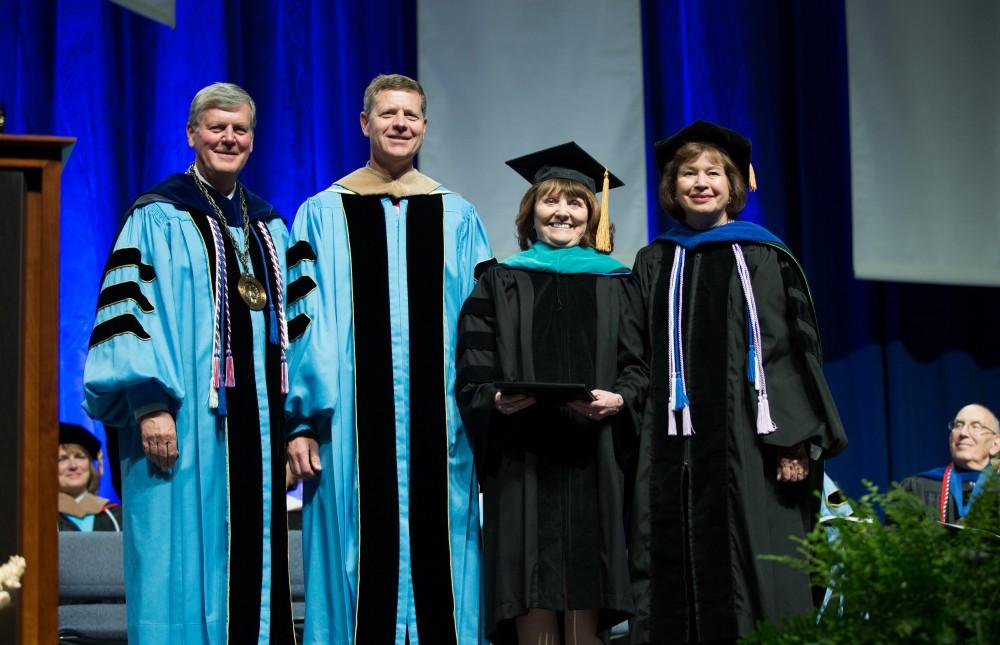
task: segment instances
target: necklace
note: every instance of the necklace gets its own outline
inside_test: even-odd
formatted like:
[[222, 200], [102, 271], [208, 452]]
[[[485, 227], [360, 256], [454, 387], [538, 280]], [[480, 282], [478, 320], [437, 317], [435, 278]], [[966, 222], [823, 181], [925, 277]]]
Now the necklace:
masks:
[[222, 229], [237, 253], [241, 271], [237, 286], [238, 291], [242, 299], [251, 310], [260, 311], [265, 307], [267, 300], [265, 289], [258, 279], [251, 273], [249, 253], [250, 231], [247, 203], [243, 187], [239, 184], [239, 188], [243, 225], [243, 244], [242, 248], [238, 245], [229, 230], [225, 217], [220, 208], [203, 183], [195, 173], [195, 166], [193, 162], [187, 170], [210, 205]]

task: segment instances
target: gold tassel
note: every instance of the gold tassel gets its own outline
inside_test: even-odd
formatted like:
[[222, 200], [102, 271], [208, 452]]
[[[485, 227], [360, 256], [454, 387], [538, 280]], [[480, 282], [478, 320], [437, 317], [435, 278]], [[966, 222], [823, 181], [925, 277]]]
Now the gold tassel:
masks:
[[597, 251], [607, 254], [611, 251], [610, 215], [608, 211], [609, 190], [609, 172], [605, 169], [603, 181], [600, 211], [595, 245]]
[[749, 168], [748, 187], [751, 192], [755, 192], [757, 189], [757, 185], [755, 173], [754, 169], [752, 164], [748, 164]]

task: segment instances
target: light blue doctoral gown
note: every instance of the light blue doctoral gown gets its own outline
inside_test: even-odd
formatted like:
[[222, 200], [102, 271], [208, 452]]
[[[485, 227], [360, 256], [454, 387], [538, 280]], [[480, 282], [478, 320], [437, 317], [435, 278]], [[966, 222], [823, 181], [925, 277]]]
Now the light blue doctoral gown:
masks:
[[[431, 520], [411, 514], [411, 493], [424, 478], [409, 477], [416, 464], [410, 461], [423, 430], [410, 425], [419, 401], [411, 398], [411, 389], [439, 382], [446, 428], [442, 428], [442, 463], [447, 465], [447, 560], [436, 571], [440, 602], [427, 603], [445, 608], [451, 602], [447, 642], [480, 643], [480, 534], [473, 454], [453, 396], [455, 336], [461, 306], [474, 285], [476, 264], [491, 258], [486, 234], [473, 205], [441, 186], [429, 192], [440, 197], [442, 217], [417, 218], [414, 203], [428, 204], [429, 197], [365, 196], [367, 211], [359, 215], [353, 205], [361, 198], [339, 182], [305, 202], [294, 220], [289, 252], [289, 352], [292, 379], [286, 407], [292, 435], [304, 430], [318, 438], [323, 469], [318, 479], [305, 483], [304, 529], [306, 601], [305, 643], [348, 645], [358, 641], [438, 645], [437, 638], [418, 628], [419, 592], [415, 595], [412, 529], [421, 530]], [[356, 413], [373, 393], [365, 391], [366, 373], [385, 369], [385, 386], [390, 389], [385, 478], [395, 479], [395, 491], [380, 491], [399, 502], [389, 516], [398, 525], [361, 538], [364, 506], [359, 463], [365, 463], [365, 443], [373, 425], [358, 422]], [[416, 327], [429, 322], [412, 312], [425, 304], [421, 295], [426, 283], [429, 296], [442, 313], [429, 326], [437, 326], [444, 343], [428, 350], [440, 356], [443, 373], [411, 359]], [[398, 570], [380, 579], [362, 567], [365, 551], [383, 533], [398, 533]], [[429, 260], [432, 269], [414, 276], [414, 268], [423, 258], [415, 257], [416, 222], [442, 255]], [[373, 611], [386, 621], [358, 616], [359, 593], [385, 584], [382, 606]], [[362, 320], [373, 299], [385, 304], [372, 319], [385, 330], [368, 340], [369, 328]], [[384, 341], [384, 353], [371, 353], [362, 348]], [[380, 636], [364, 635], [377, 625]]]
[[[134, 263], [112, 262], [103, 278], [102, 292], [122, 286], [139, 289], [120, 300], [98, 307], [90, 351], [85, 366], [85, 408], [91, 416], [119, 430], [122, 469], [126, 594], [130, 643], [226, 643], [229, 614], [229, 569], [241, 565], [230, 561], [229, 496], [241, 482], [229, 482], [227, 433], [241, 431], [211, 409], [214, 298], [208, 250], [192, 214], [162, 200], [135, 209], [128, 217], [114, 245], [115, 252], [137, 252]], [[265, 369], [265, 345], [268, 330], [265, 312], [251, 312], [261, 450], [263, 523], [262, 547], [259, 643], [270, 643], [271, 567], [271, 429]], [[151, 407], [168, 408], [175, 416], [179, 458], [169, 473], [164, 473], [145, 458], [134, 412]], [[267, 223], [283, 273], [288, 230], [279, 216]], [[130, 320], [131, 315], [138, 324], [109, 334], [101, 325]], [[243, 232], [239, 226], [228, 227], [238, 246], [243, 244]], [[274, 557], [288, 558], [284, 550]]]

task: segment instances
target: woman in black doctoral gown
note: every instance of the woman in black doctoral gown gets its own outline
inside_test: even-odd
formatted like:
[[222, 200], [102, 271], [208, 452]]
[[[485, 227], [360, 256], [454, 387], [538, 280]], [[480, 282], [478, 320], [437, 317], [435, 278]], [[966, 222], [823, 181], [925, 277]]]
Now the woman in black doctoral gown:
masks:
[[[516, 224], [522, 252], [485, 271], [464, 306], [459, 325], [456, 392], [462, 415], [474, 441], [484, 501], [484, 569], [486, 630], [493, 643], [546, 644], [599, 642], [597, 634], [629, 616], [632, 612], [623, 518], [626, 477], [623, 462], [635, 435], [624, 414], [618, 414], [625, 402], [616, 389], [618, 327], [629, 269], [607, 255], [611, 246], [609, 223], [594, 194], [603, 177], [603, 193], [622, 183], [572, 142], [507, 162], [533, 184], [522, 200]], [[544, 392], [539, 384], [588, 384], [593, 401], [572, 400], [572, 394]], [[532, 382], [515, 393], [497, 382]]]
[[735, 221], [754, 182], [748, 139], [731, 130], [699, 120], [656, 145], [656, 158], [661, 172], [660, 203], [678, 223], [638, 253], [633, 271], [634, 306], [622, 324], [623, 351], [620, 390], [641, 421], [629, 547], [636, 613], [629, 635], [632, 643], [728, 642], [750, 633], [758, 620], [774, 622], [813, 607], [807, 575], [786, 565], [759, 558], [766, 554], [794, 554], [796, 545], [788, 536], [803, 536], [815, 522], [823, 459], [842, 451], [847, 440], [823, 374], [819, 335], [809, 290], [799, 264], [780, 240], [755, 224]]

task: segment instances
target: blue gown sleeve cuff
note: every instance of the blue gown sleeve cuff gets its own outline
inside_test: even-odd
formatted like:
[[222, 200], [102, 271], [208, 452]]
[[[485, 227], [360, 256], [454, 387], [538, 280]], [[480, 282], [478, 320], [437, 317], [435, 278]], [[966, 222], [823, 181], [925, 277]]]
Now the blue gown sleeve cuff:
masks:
[[307, 423], [300, 423], [290, 427], [285, 440], [290, 441], [297, 438], [302, 437], [310, 438], [318, 441], [318, 433]]
[[147, 382], [127, 388], [125, 392], [129, 405], [137, 422], [144, 416], [154, 412], [165, 411], [171, 411], [170, 397], [161, 385], [153, 381]]

